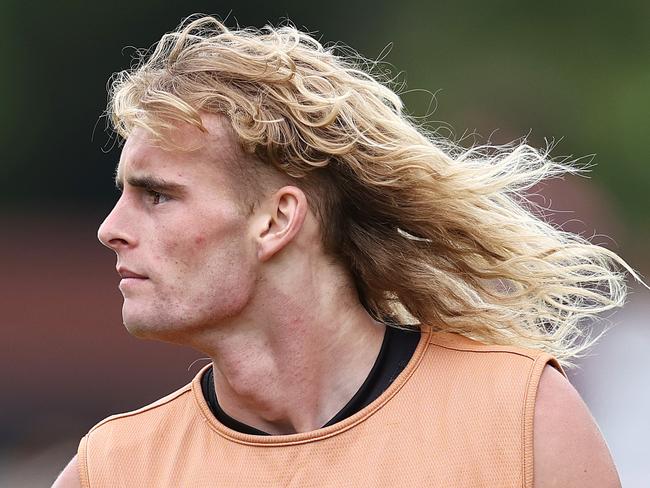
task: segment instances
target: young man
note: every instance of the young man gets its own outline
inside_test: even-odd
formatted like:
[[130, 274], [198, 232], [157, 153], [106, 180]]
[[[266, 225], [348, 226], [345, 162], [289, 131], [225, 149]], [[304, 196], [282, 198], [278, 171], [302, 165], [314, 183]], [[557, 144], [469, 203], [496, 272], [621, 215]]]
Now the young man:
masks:
[[586, 317], [621, 304], [626, 290], [616, 267], [626, 265], [615, 254], [545, 224], [517, 203], [521, 191], [545, 176], [565, 170], [528, 146], [467, 152], [416, 129], [402, 112], [397, 94], [294, 28], [230, 31], [213, 18], [199, 18], [166, 36], [138, 67], [114, 78], [109, 109], [116, 128], [125, 141], [115, 179], [123, 194], [99, 230], [99, 239], [116, 253], [125, 326], [133, 335], [191, 346], [213, 359], [189, 385], [147, 407], [103, 420], [84, 437], [76, 455], [53, 486], [59, 487], [168, 486], [264, 486], [615, 487], [620, 485], [609, 452], [591, 416], [560, 368], [585, 345], [577, 325]]

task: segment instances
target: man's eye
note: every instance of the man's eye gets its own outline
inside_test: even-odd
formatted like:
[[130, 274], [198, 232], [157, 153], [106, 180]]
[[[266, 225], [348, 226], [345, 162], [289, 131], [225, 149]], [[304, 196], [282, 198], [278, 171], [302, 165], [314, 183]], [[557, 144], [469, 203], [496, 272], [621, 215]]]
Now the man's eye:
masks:
[[161, 193], [154, 190], [147, 190], [147, 192], [150, 198], [153, 205], [157, 205], [165, 202], [170, 199], [166, 195]]

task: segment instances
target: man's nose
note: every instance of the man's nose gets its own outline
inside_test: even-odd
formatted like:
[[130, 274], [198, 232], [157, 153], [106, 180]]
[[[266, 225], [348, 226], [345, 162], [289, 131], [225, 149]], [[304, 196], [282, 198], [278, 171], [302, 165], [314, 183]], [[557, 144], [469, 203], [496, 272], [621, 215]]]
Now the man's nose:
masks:
[[131, 246], [136, 242], [130, 230], [128, 213], [126, 211], [123, 198], [119, 199], [115, 206], [107, 216], [98, 229], [98, 238], [101, 243], [107, 247], [117, 252], [119, 249]]

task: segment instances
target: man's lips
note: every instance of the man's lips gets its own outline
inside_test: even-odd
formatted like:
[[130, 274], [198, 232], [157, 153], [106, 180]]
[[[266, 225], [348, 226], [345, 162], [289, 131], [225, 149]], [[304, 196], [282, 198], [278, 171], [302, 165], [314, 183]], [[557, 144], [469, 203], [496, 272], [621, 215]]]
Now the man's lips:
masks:
[[130, 270], [127, 268], [122, 267], [118, 267], [117, 270], [118, 273], [122, 279], [148, 279], [148, 277], [134, 272]]

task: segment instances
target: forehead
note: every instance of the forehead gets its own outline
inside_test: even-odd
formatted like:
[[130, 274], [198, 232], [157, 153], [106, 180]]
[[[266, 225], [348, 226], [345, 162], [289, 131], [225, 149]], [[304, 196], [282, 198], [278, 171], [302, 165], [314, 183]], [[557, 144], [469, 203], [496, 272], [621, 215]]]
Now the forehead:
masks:
[[204, 120], [205, 132], [189, 126], [179, 126], [165, 133], [163, 142], [157, 139], [148, 131], [142, 128], [135, 128], [129, 136], [123, 148], [117, 168], [116, 179], [119, 184], [123, 183], [125, 178], [152, 173], [169, 177], [187, 178], [193, 176], [200, 178], [216, 178], [222, 182], [240, 163], [243, 153], [226, 121], [223, 117], [207, 116]]

